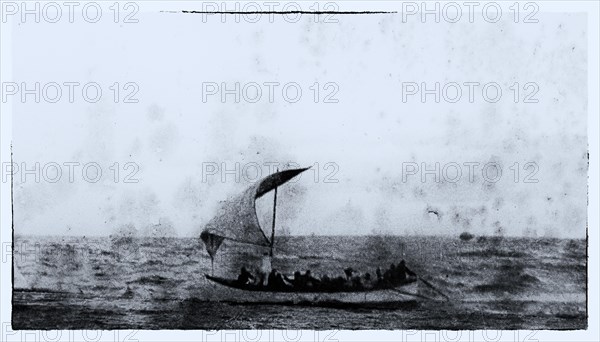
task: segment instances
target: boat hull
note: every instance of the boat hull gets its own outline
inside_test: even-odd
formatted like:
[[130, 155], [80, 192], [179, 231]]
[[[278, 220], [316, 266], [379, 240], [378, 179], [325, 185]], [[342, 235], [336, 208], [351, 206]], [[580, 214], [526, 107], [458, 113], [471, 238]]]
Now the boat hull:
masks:
[[414, 302], [424, 298], [419, 295], [417, 282], [412, 280], [393, 288], [371, 289], [362, 289], [339, 291], [298, 291], [293, 289], [279, 290], [274, 290], [260, 286], [241, 286], [232, 280], [206, 275], [207, 279], [217, 284], [225, 286], [228, 289], [221, 300], [230, 302], [243, 303], [262, 303], [267, 304], [271, 303], [288, 304], [308, 304], [312, 305], [325, 304], [335, 305], [352, 304], [360, 305], [371, 304], [384, 304], [393, 305], [410, 302]]

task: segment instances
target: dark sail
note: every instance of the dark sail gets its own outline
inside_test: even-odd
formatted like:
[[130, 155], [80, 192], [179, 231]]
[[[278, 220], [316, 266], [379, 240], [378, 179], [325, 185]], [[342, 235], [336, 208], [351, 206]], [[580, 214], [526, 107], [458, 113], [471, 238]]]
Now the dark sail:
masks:
[[205, 232], [202, 232], [200, 236], [201, 239], [204, 243], [207, 251], [212, 259], [221, 245], [224, 240], [224, 237], [223, 237]]
[[204, 243], [209, 254], [213, 257], [216, 253], [224, 239], [261, 246], [270, 247], [270, 241], [260, 226], [256, 212], [255, 205], [256, 200], [270, 191], [284, 184], [308, 168], [292, 169], [278, 172], [266, 177], [253, 185], [241, 194], [225, 202], [213, 219], [207, 223], [200, 237]]

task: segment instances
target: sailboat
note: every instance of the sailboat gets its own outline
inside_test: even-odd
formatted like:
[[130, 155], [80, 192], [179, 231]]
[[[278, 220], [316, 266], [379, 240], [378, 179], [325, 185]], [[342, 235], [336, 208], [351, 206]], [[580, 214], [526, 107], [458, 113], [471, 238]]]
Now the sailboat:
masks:
[[[236, 243], [256, 246], [257, 253], [269, 248], [269, 255], [273, 258], [275, 242], [275, 226], [277, 203], [277, 189], [310, 168], [300, 168], [280, 171], [270, 175], [255, 183], [237, 196], [225, 201], [215, 217], [207, 223], [200, 236], [210, 257], [214, 273], [214, 258], [225, 239]], [[265, 294], [257, 300], [263, 300], [267, 298], [271, 301], [288, 300], [329, 301], [359, 303], [372, 301], [381, 302], [413, 301], [420, 296], [416, 285], [417, 277], [407, 277], [401, 281], [391, 284], [387, 282], [380, 282], [370, 286], [327, 286], [323, 285], [306, 287], [287, 286], [277, 287], [259, 284], [242, 283], [236, 278], [226, 278], [205, 274], [206, 279], [217, 284], [239, 291], [238, 295], [242, 298], [249, 298], [248, 294]], [[256, 211], [256, 200], [272, 191], [274, 192], [273, 217], [270, 238], [264, 232], [259, 223]]]

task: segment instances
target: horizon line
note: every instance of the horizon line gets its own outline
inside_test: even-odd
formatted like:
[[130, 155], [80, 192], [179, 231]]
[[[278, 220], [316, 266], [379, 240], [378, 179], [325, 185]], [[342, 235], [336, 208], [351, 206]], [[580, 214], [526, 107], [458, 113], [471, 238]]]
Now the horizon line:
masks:
[[[37, 234], [33, 233], [23, 234], [15, 233], [15, 237], [68, 237], [101, 238], [120, 237], [143, 238], [176, 238], [180, 239], [195, 238], [199, 238], [199, 233], [197, 236], [191, 235], [171, 235], [163, 236], [141, 235], [128, 235], [124, 234], [114, 235], [116, 234], [100, 235], [70, 234], [69, 235], [49, 234]], [[455, 235], [445, 234], [389, 234], [385, 233], [379, 234], [354, 234], [350, 235], [332, 234], [330, 235], [318, 234], [297, 235], [292, 234], [280, 236], [280, 237], [346, 237], [350, 238], [355, 237], [373, 237], [377, 236], [398, 237], [443, 237], [460, 239], [460, 234]], [[586, 240], [590, 237], [587, 234], [583, 237], [568, 237], [546, 236], [534, 236], [512, 235], [479, 235], [473, 234], [473, 238], [466, 241], [474, 240], [479, 237], [494, 238], [518, 238], [541, 239], [581, 240]]]

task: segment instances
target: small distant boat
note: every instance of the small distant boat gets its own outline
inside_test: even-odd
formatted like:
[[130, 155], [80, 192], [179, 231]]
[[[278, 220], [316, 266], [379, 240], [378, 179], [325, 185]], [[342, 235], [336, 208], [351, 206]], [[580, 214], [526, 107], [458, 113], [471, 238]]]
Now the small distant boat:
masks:
[[[300, 168], [281, 171], [268, 176], [249, 187], [246, 191], [234, 198], [225, 202], [219, 212], [205, 227], [200, 236], [204, 244], [214, 266], [214, 257], [224, 240], [257, 246], [257, 253], [259, 248], [268, 248], [272, 258], [275, 239], [275, 224], [277, 200], [277, 189], [309, 168]], [[241, 283], [236, 279], [223, 278], [205, 274], [207, 280], [234, 290], [235, 295], [242, 301], [247, 301], [251, 296], [254, 300], [265, 301], [287, 301], [291, 300], [326, 301], [331, 301], [352, 303], [413, 301], [417, 298], [427, 298], [418, 293], [416, 276], [408, 276], [404, 279], [393, 283], [387, 282], [379, 282], [375, 284], [354, 286], [339, 286], [323, 285], [302, 287], [290, 286], [272, 286]], [[255, 205], [255, 200], [274, 190], [273, 219], [270, 239], [268, 238], [258, 222]]]
[[464, 232], [460, 234], [459, 238], [464, 241], [468, 241], [472, 240], [475, 236], [472, 234], [468, 232]]

